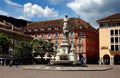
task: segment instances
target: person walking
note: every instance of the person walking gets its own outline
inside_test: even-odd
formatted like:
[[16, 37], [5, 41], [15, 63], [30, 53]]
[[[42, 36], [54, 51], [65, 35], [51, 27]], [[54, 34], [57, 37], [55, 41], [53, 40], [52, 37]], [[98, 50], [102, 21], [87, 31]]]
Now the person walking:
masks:
[[82, 67], [84, 64], [84, 57], [81, 57], [80, 60]]

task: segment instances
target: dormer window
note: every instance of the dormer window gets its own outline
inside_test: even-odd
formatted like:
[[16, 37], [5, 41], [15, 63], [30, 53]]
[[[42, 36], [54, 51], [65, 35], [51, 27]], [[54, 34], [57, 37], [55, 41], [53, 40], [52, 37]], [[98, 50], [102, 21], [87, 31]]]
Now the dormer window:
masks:
[[48, 27], [48, 30], [51, 30], [51, 27]]
[[33, 30], [36, 32], [38, 32], [38, 28], [37, 28]]
[[55, 27], [55, 30], [58, 30], [59, 28], [60, 27]]
[[46, 28], [41, 28], [41, 31], [44, 31], [45, 29]]

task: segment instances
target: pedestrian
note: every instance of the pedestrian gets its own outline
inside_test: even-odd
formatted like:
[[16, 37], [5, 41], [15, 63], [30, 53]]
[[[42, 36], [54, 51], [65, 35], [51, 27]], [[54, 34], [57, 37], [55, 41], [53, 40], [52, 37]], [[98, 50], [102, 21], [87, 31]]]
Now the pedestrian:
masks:
[[18, 67], [18, 62], [15, 62], [16, 68]]
[[11, 59], [9, 66], [10, 68], [12, 66], [13, 62]]
[[81, 57], [80, 59], [81, 65], [84, 65], [84, 57]]
[[0, 62], [1, 65], [3, 65], [2, 59]]

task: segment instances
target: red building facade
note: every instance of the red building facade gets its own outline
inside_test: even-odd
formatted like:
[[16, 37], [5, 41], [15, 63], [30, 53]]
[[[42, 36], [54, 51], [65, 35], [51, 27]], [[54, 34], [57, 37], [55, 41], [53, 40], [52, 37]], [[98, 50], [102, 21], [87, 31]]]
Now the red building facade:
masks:
[[[99, 37], [98, 39], [99, 35], [98, 30], [97, 30], [90, 25], [90, 24], [79, 18], [69, 18], [68, 24], [69, 28], [69, 40], [70, 44], [74, 44], [75, 49], [76, 59], [80, 59], [79, 58], [81, 55], [85, 57], [86, 63], [98, 63], [99, 55]], [[24, 33], [28, 35], [29, 35], [35, 39], [51, 40], [54, 43], [54, 47], [56, 51], [58, 47], [62, 41], [62, 31], [63, 23], [63, 19], [54, 19], [56, 20], [51, 20], [36, 22], [31, 23], [27, 25], [24, 29]]]

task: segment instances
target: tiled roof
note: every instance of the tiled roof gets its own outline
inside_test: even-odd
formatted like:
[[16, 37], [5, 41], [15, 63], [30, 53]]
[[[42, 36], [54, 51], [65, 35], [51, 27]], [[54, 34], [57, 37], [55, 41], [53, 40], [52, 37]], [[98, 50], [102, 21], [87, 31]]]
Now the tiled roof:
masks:
[[23, 33], [21, 29], [16, 27], [14, 27], [14, 30], [10, 29], [12, 28], [7, 25], [1, 22], [0, 23], [0, 33], [4, 33], [3, 32], [10, 34], [9, 35], [11, 34], [17, 36], [27, 38], [30, 42], [33, 38]]
[[[57, 19], [55, 20], [50, 20], [37, 22], [33, 22], [29, 24], [29, 25], [24, 28], [26, 30], [32, 29], [32, 30], [37, 28], [38, 29], [44, 28], [53, 27], [51, 28], [59, 27], [59, 31], [61, 29], [62, 31], [63, 23], [63, 19]], [[68, 22], [69, 26], [68, 24], [70, 30], [75, 29], [77, 29], [75, 30], [82, 28], [80, 29], [85, 29], [90, 30], [88, 29], [93, 30], [95, 30], [90, 24], [79, 18], [69, 18]]]
[[98, 19], [98, 23], [100, 21], [112, 20], [116, 19], [120, 19], [120, 13], [116, 13], [118, 14], [114, 14], [106, 17], [99, 20]]

